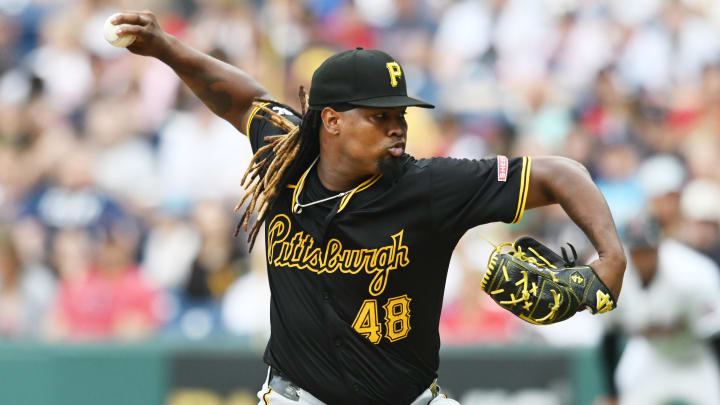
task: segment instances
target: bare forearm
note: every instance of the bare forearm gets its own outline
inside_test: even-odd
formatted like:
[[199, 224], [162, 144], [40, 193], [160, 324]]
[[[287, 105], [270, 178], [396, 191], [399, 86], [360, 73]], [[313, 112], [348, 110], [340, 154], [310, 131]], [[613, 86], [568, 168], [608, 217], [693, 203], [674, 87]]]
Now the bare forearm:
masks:
[[243, 128], [241, 121], [249, 108], [254, 98], [266, 95], [268, 91], [251, 77], [240, 69], [195, 50], [173, 37], [169, 37], [170, 45], [167, 52], [157, 58], [172, 68], [185, 84], [192, 90], [195, 95], [217, 115], [229, 121], [238, 128]]
[[625, 255], [609, 208], [603, 196], [582, 165], [569, 159], [554, 157], [536, 158], [533, 161], [530, 190], [536, 187], [535, 192], [528, 196], [528, 205], [532, 207], [556, 203], [560, 204], [569, 217], [580, 227], [598, 252], [599, 260], [591, 264], [599, 276], [617, 298], [620, 292], [626, 263]]
[[613, 219], [608, 206], [603, 196], [585, 169], [581, 165], [569, 160], [559, 163], [565, 167], [554, 170], [546, 189], [556, 203], [560, 204], [568, 215], [584, 232], [596, 248], [601, 258], [614, 258], [614, 256], [624, 256], [622, 248]]
[[237, 128], [242, 130], [253, 98], [267, 96], [267, 91], [256, 81], [244, 72], [237, 68], [202, 53], [188, 46], [162, 30], [154, 14], [148, 11], [121, 13], [114, 17], [113, 24], [123, 26], [117, 32], [119, 36], [134, 35], [136, 39], [127, 49], [132, 52], [140, 55], [156, 57], [172, 68], [184, 82], [214, 113], [230, 122]]

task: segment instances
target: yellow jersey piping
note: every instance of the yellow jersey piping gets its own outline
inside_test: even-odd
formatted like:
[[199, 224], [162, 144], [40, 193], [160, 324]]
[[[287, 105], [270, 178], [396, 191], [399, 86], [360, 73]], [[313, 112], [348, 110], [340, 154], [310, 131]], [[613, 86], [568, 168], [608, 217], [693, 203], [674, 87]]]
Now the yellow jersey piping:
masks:
[[523, 161], [521, 175], [520, 187], [516, 212], [514, 219], [511, 223], [516, 223], [520, 222], [523, 216], [525, 208], [529, 186], [530, 175], [532, 163], [532, 157], [523, 157]]
[[338, 212], [339, 214], [343, 210], [348, 203], [351, 198], [354, 194], [362, 191], [370, 187], [378, 181], [382, 176], [382, 174], [377, 174], [366, 180], [358, 186], [350, 193], [342, 198]]
[[269, 402], [268, 397], [272, 392], [272, 388], [269, 388], [268, 392], [263, 395], [263, 400], [265, 404], [265, 405], [269, 405]]
[[295, 212], [293, 210], [295, 206], [297, 200], [297, 196], [304, 186], [304, 184], [305, 180], [313, 165], [311, 164], [306, 170], [298, 181], [294, 189], [291, 202], [291, 212]]
[[261, 108], [266, 106], [270, 104], [272, 104], [268, 102], [266, 102], [256, 106], [252, 111], [248, 117], [246, 125], [246, 130], [245, 135], [249, 137], [250, 127], [252, 121], [257, 113]]
[[[340, 205], [337, 212], [340, 213], [346, 206], [353, 195], [357, 193], [365, 190], [375, 184], [382, 176], [382, 174], [376, 174], [367, 179], [357, 186], [349, 193], [343, 197], [342, 197]], [[296, 204], [298, 195], [303, 189], [306, 178], [312, 168], [312, 164], [303, 174], [296, 185], [287, 185], [288, 188], [292, 188], [294, 189], [291, 201], [291, 213]]]

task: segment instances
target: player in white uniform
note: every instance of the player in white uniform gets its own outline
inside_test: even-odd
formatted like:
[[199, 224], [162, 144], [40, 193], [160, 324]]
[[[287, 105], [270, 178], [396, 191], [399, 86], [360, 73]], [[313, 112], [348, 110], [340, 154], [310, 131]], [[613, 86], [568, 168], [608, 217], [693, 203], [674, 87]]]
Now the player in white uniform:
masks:
[[697, 405], [720, 405], [720, 374], [717, 361], [710, 344], [710, 339], [720, 331], [720, 271], [712, 261], [694, 250], [672, 239], [658, 240], [658, 231], [651, 221], [644, 220], [630, 224], [625, 232], [630, 261], [624, 282], [623, 296], [617, 309], [607, 316], [609, 327], [618, 329], [628, 335], [627, 345], [621, 356], [614, 377], [621, 405], [657, 405], [677, 401]]

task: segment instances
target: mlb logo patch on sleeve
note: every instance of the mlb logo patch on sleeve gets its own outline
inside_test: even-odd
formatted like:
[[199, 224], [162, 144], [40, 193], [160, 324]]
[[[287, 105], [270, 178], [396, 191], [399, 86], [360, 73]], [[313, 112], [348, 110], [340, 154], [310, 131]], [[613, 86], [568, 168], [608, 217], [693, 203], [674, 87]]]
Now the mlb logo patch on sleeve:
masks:
[[497, 156], [498, 166], [498, 175], [497, 177], [498, 181], [506, 182], [507, 178], [508, 170], [508, 158], [505, 156], [499, 155]]

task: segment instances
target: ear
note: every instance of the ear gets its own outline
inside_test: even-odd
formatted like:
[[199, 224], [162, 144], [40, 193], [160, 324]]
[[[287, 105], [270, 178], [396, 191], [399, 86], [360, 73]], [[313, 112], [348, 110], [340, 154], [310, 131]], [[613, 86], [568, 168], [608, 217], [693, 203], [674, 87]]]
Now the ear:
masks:
[[325, 107], [321, 112], [321, 116], [324, 128], [329, 134], [334, 135], [339, 135], [340, 131], [340, 122], [342, 117], [340, 113], [336, 111], [329, 107]]

